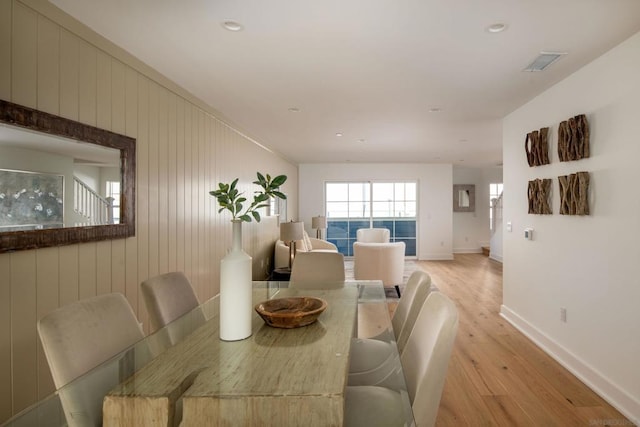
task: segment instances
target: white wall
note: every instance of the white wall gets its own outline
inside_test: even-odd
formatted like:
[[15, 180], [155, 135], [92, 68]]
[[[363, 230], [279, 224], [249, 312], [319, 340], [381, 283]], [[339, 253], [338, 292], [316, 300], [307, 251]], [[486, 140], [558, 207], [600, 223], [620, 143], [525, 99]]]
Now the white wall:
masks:
[[350, 164], [299, 164], [299, 220], [305, 221], [305, 227], [310, 234], [311, 217], [324, 213], [324, 182], [331, 181], [377, 180], [410, 181], [417, 181], [419, 194], [418, 251], [418, 259], [443, 260], [453, 259], [452, 246], [452, 166], [448, 164]]
[[475, 184], [475, 212], [453, 212], [453, 253], [481, 253], [481, 246], [489, 246], [490, 234], [489, 210], [490, 206], [489, 195], [489, 183], [502, 183], [502, 167], [486, 168], [453, 167], [453, 184]]
[[[634, 421], [640, 421], [640, 334], [638, 330], [640, 323], [640, 244], [640, 200], [637, 184], [640, 179], [640, 32], [628, 40], [531, 101], [505, 118], [503, 132], [505, 193], [504, 204], [504, 225], [512, 221], [513, 232], [504, 231], [504, 305], [501, 313]], [[591, 158], [560, 164], [557, 154], [557, 132], [559, 122], [580, 113], [586, 114], [591, 128]], [[591, 216], [559, 216], [559, 200], [557, 176], [587, 170], [591, 175], [590, 200]], [[536, 178], [553, 178], [553, 215], [527, 215], [527, 181]], [[546, 126], [550, 126], [550, 165], [532, 168], [527, 165], [523, 144], [526, 133]], [[535, 229], [533, 242], [523, 239], [523, 229], [529, 226]], [[560, 322], [560, 307], [567, 308], [567, 323]]]

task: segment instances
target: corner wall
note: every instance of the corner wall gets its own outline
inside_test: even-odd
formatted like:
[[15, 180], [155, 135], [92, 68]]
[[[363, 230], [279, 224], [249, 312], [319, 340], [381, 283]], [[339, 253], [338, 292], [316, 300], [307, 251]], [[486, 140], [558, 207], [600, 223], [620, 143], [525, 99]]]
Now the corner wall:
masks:
[[[636, 185], [640, 180], [640, 143], [640, 32], [548, 90], [505, 118], [503, 132], [505, 194], [504, 205], [504, 302], [502, 313], [505, 317], [633, 421], [640, 422], [640, 341], [639, 337], [640, 261], [640, 199]], [[560, 163], [557, 154], [558, 122], [582, 113], [587, 115], [591, 132], [591, 155], [588, 159]], [[590, 216], [559, 216], [559, 189], [557, 177], [579, 171], [590, 171]], [[553, 215], [527, 215], [527, 182], [536, 178], [551, 178], [553, 182]], [[550, 165], [531, 168], [527, 164], [523, 144], [526, 133], [546, 126], [550, 127]], [[525, 227], [535, 228], [533, 241], [525, 240], [522, 233]], [[560, 307], [566, 308], [567, 323], [560, 320]], [[506, 230], [507, 222], [512, 222], [513, 232]]]
[[[297, 167], [259, 145], [219, 118], [214, 110], [119, 48], [113, 45], [44, 0], [0, 0], [0, 98], [137, 138], [136, 217], [136, 236], [131, 238], [0, 254], [0, 422], [55, 390], [37, 334], [36, 323], [39, 318], [58, 307], [83, 298], [110, 292], [123, 292], [148, 332], [148, 318], [139, 287], [140, 282], [149, 277], [169, 271], [183, 270], [189, 278], [201, 303], [219, 292], [219, 262], [231, 243], [231, 226], [227, 215], [217, 214], [216, 200], [207, 193], [218, 183], [240, 178], [239, 189], [252, 194], [256, 171], [273, 174], [286, 174], [289, 178], [283, 189], [289, 196], [289, 216], [297, 216]], [[268, 272], [278, 231], [276, 217], [268, 217], [259, 224], [247, 224], [243, 233], [244, 248], [253, 258], [254, 278], [264, 278]]]
[[453, 253], [480, 253], [482, 246], [489, 246], [490, 236], [490, 228], [489, 213], [490, 209], [489, 190], [489, 183], [502, 183], [502, 167], [486, 168], [453, 167], [453, 184], [475, 184], [475, 212], [453, 212]]

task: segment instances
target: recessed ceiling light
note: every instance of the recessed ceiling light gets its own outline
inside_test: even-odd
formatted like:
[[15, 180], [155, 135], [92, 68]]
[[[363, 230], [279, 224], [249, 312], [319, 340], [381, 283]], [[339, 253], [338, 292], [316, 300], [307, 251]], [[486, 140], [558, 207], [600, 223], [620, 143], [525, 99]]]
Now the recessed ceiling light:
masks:
[[459, 142], [461, 143], [465, 143], [469, 141], [466, 139], [460, 139]]
[[363, 143], [365, 142], [365, 139], [361, 139], [363, 138], [359, 139], [358, 138], [358, 142]]
[[336, 132], [336, 137], [342, 137], [343, 135], [343, 133], [339, 132], [337, 134]]
[[292, 107], [288, 108], [288, 111], [291, 112], [295, 113], [300, 112], [300, 109], [296, 107]]
[[494, 23], [486, 28], [486, 31], [493, 34], [502, 32], [506, 30], [507, 29], [507, 25], [503, 23]]
[[431, 113], [435, 113], [442, 112], [442, 109], [438, 107], [434, 107], [436, 108], [430, 108], [429, 111]]
[[234, 31], [235, 32], [243, 30], [244, 27], [239, 23], [235, 21], [231, 20], [227, 20], [221, 23], [221, 25], [226, 29], [230, 31]]

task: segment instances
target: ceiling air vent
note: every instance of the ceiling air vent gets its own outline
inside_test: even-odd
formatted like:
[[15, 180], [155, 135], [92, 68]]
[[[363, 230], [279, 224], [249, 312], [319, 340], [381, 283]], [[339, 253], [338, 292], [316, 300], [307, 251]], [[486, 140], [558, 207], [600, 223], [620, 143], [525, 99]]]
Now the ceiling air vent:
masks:
[[528, 72], [538, 72], [543, 70], [567, 53], [559, 52], [541, 52], [539, 56], [532, 61], [523, 71]]

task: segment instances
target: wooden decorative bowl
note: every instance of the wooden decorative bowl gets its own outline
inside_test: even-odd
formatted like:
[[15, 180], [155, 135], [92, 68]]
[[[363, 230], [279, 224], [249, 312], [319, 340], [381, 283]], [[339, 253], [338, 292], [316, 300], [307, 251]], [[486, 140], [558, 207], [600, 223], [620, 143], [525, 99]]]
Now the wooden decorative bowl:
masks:
[[263, 301], [255, 306], [256, 312], [260, 315], [267, 325], [278, 328], [294, 328], [306, 326], [316, 321], [319, 316], [327, 307], [327, 302], [323, 299], [311, 297], [288, 297]]

